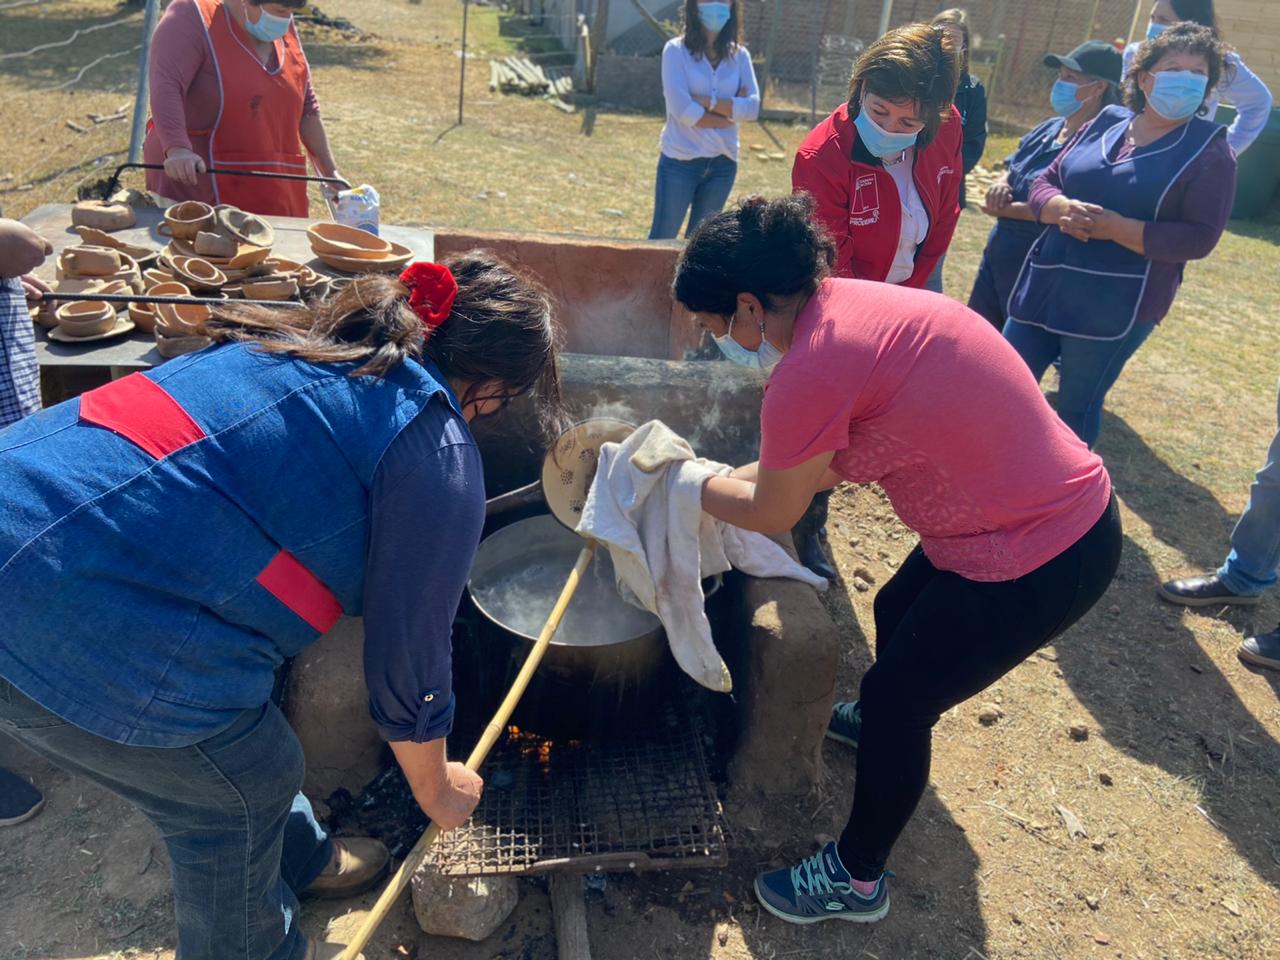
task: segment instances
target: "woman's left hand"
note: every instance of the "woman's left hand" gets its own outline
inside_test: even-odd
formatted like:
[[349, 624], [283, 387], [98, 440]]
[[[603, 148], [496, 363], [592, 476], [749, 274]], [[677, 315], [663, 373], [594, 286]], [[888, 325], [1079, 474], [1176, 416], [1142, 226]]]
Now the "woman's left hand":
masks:
[[1103, 208], [1098, 208], [1097, 212], [1093, 214], [1093, 224], [1090, 234], [1093, 240], [1117, 240], [1121, 223], [1125, 218], [1113, 211]]

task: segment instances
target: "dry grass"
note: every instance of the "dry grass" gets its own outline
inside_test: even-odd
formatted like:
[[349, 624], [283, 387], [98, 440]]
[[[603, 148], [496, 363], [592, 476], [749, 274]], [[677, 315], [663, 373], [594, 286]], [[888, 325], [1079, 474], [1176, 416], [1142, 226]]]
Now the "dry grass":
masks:
[[[1006, 716], [991, 728], [977, 724], [978, 701], [959, 706], [939, 724], [932, 787], [895, 856], [894, 912], [874, 929], [789, 928], [762, 917], [751, 905], [750, 876], [758, 866], [806, 852], [812, 834], [837, 832], [853, 776], [850, 755], [831, 746], [827, 804], [794, 812], [795, 836], [775, 846], [738, 850], [732, 870], [693, 879], [709, 895], [681, 896], [684, 876], [619, 878], [589, 907], [597, 955], [608, 958], [870, 957], [875, 958], [1265, 958], [1280, 955], [1280, 680], [1245, 669], [1233, 655], [1242, 631], [1280, 621], [1280, 604], [1271, 598], [1252, 614], [1187, 613], [1158, 603], [1153, 588], [1164, 576], [1216, 566], [1274, 428], [1280, 224], [1235, 224], [1209, 262], [1192, 265], [1174, 313], [1131, 363], [1112, 394], [1101, 446], [1122, 499], [1128, 540], [1119, 579], [1095, 612], [1043, 656], [1034, 657], [977, 699], [999, 703]], [[348, 17], [375, 36], [360, 45], [325, 30], [306, 37], [325, 114], [345, 174], [379, 186], [390, 220], [638, 237], [647, 233], [660, 118], [601, 109], [565, 115], [542, 102], [488, 94], [486, 56], [513, 49], [494, 9], [474, 8], [465, 125], [455, 128], [459, 6], [450, 0], [326, 1], [324, 12]], [[102, 956], [131, 944], [167, 958], [171, 941], [153, 890], [105, 866], [105, 886], [74, 865], [85, 836], [122, 829], [149, 836], [118, 804], [39, 767], [56, 801], [46, 820], [15, 834], [0, 879], [6, 918], [23, 918], [22, 938], [0, 919], [0, 958]], [[60, 54], [0, 63], [0, 178], [0, 201], [10, 216], [73, 196], [77, 182], [100, 174], [81, 160], [125, 149], [124, 123], [75, 134], [62, 121], [113, 109], [132, 94], [129, 58], [107, 62], [72, 92], [34, 93], [94, 57], [132, 42], [123, 31], [105, 31]], [[882, 583], [912, 542], [874, 491], [847, 491], [837, 498], [831, 536], [841, 570], [867, 566]], [[29, 46], [117, 14], [111, 0], [53, 0], [0, 15], [4, 50]], [[422, 950], [443, 958], [553, 957], [544, 894], [528, 890], [510, 933], [476, 947], [430, 941]], [[870, 594], [834, 592], [831, 610], [851, 639], [841, 685], [850, 694], [871, 656]], [[971, 282], [989, 224], [972, 211], [963, 217], [947, 266], [948, 289], [963, 293]], [[736, 193], [786, 191], [790, 162], [760, 160], [748, 149]], [[790, 156], [805, 128], [775, 123], [748, 128], [744, 140]], [[382, 958], [412, 926], [402, 914], [369, 956]], [[1090, 836], [1070, 839], [1055, 806], [1079, 816]], [[1065, 729], [1078, 720], [1090, 727], [1088, 741], [1072, 742]], [[58, 795], [65, 789], [95, 798], [86, 811]], [[106, 938], [128, 929], [132, 909], [145, 925], [117, 942]], [[991, 143], [989, 161], [1009, 152], [1006, 138]]]

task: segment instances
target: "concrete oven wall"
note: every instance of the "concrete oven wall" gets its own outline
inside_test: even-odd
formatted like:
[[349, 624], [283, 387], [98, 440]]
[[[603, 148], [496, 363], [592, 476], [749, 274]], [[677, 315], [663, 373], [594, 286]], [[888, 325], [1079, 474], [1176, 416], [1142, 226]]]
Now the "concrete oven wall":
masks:
[[573, 353], [677, 360], [697, 346], [700, 338], [688, 313], [675, 303], [669, 290], [680, 247], [676, 242], [619, 241], [548, 234], [463, 231], [440, 228], [433, 233], [437, 258], [478, 248], [486, 249], [537, 279], [555, 299], [557, 320], [564, 332], [564, 349]]

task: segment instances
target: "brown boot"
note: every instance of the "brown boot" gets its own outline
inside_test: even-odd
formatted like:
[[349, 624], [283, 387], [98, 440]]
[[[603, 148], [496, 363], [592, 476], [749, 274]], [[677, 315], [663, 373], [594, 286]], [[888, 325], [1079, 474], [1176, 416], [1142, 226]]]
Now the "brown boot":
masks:
[[328, 866], [302, 893], [307, 896], [325, 899], [340, 899], [359, 895], [373, 888], [387, 875], [390, 863], [389, 850], [379, 841], [371, 838], [350, 837], [332, 840], [333, 856]]
[[[336, 960], [346, 948], [341, 944], [322, 942], [318, 943], [313, 940], [309, 940], [304, 960]], [[365, 956], [362, 952], [357, 955], [357, 960], [365, 960]]]

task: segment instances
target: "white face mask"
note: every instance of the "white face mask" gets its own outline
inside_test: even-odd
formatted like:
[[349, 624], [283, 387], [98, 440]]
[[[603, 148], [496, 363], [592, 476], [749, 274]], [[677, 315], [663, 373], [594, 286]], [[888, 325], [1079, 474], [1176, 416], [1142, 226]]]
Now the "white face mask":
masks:
[[755, 351], [749, 350], [732, 338], [732, 326], [737, 314], [731, 320], [726, 335], [712, 338], [727, 360], [750, 369], [757, 369], [768, 372], [781, 360], [784, 354], [769, 342], [765, 336], [764, 323], [760, 322], [761, 344]]

